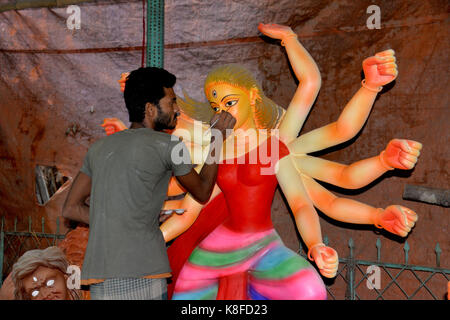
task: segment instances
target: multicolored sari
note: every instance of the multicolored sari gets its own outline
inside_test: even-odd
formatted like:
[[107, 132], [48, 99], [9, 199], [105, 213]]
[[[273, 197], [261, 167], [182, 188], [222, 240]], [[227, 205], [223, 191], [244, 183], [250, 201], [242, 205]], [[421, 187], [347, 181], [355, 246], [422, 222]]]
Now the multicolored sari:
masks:
[[302, 257], [284, 246], [280, 238], [274, 229], [255, 233], [235, 232], [221, 225], [206, 237], [192, 253], [179, 274], [174, 293], [172, 298], [180, 300], [209, 299], [216, 299], [219, 287], [219, 279], [236, 274], [247, 273], [247, 279], [245, 279], [247, 298], [254, 300], [303, 299], [326, 299], [326, 292], [321, 279], [314, 268]]

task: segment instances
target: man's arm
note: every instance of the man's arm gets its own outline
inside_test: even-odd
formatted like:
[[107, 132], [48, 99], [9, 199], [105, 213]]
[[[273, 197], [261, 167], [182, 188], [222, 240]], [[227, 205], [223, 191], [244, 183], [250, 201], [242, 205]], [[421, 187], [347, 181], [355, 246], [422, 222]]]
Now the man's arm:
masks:
[[232, 115], [224, 111], [221, 113], [216, 115], [212, 118], [211, 123], [216, 123], [215, 128], [221, 132], [221, 138], [217, 139], [212, 135], [209, 153], [206, 161], [199, 174], [193, 168], [188, 174], [176, 177], [182, 186], [197, 200], [202, 203], [208, 202], [215, 184], [218, 168], [218, 160], [223, 142], [226, 137], [226, 130], [234, 127], [236, 120]]
[[89, 206], [87, 206], [85, 202], [87, 198], [90, 194], [91, 188], [91, 178], [87, 175], [80, 171], [75, 178], [73, 182], [63, 207], [62, 214], [63, 217], [72, 220], [89, 224]]
[[[195, 199], [201, 203], [204, 203], [208, 201], [211, 195], [216, 180], [218, 165], [215, 161], [210, 164], [205, 163], [202, 168], [199, 174], [193, 168], [189, 173], [185, 175], [179, 176], [175, 176], [180, 183]], [[211, 156], [211, 151], [208, 157], [214, 157], [214, 155]]]

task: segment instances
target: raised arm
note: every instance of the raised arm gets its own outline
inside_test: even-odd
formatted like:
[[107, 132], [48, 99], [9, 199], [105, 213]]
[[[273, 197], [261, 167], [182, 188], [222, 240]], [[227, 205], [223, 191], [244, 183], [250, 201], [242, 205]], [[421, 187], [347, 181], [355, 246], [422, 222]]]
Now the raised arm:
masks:
[[296, 138], [316, 98], [320, 88], [321, 82], [320, 72], [314, 60], [297, 39], [297, 36], [290, 27], [273, 24], [259, 24], [258, 29], [264, 34], [272, 38], [282, 40], [282, 44], [286, 49], [290, 63], [299, 82], [299, 85], [280, 125], [280, 138], [283, 142], [288, 143]]
[[211, 121], [216, 123], [215, 132], [219, 133], [217, 137], [213, 135], [211, 137], [211, 144], [207, 158], [201, 169], [200, 173], [198, 173], [193, 169], [186, 175], [176, 177], [181, 186], [196, 198], [200, 202], [207, 202], [212, 192], [215, 184], [218, 168], [218, 162], [222, 148], [223, 142], [226, 138], [227, 131], [233, 128], [237, 120], [228, 112], [223, 111], [219, 114], [215, 114]]
[[342, 143], [354, 137], [360, 130], [366, 121], [378, 93], [382, 88], [381, 86], [388, 84], [396, 78], [398, 73], [393, 50], [386, 50], [364, 60], [363, 67], [365, 78], [362, 83], [362, 86], [348, 103], [342, 112], [337, 121], [302, 135], [290, 144], [290, 150], [296, 154], [305, 154], [325, 149]]

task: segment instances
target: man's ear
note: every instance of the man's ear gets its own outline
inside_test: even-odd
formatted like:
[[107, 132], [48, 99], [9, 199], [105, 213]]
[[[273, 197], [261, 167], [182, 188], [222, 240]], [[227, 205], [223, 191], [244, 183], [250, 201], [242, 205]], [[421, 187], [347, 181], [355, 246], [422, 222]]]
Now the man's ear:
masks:
[[149, 102], [145, 104], [145, 115], [149, 118], [147, 119], [153, 121], [157, 116], [157, 107], [153, 104]]

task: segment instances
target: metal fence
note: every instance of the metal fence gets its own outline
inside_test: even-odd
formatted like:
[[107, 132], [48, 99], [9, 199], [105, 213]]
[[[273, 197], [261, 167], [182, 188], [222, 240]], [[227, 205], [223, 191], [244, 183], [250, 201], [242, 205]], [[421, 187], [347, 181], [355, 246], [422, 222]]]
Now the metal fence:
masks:
[[34, 249], [44, 249], [50, 246], [57, 246], [62, 239], [64, 239], [65, 235], [59, 233], [60, 227], [60, 222], [58, 217], [56, 221], [56, 233], [45, 233], [45, 219], [41, 218], [41, 232], [32, 231], [32, 218], [28, 217], [28, 231], [17, 231], [17, 225], [18, 223], [17, 216], [14, 220], [14, 225], [11, 230], [7, 231], [4, 216], [1, 220], [0, 239], [0, 287], [2, 284], [4, 279], [11, 271], [13, 265], [19, 257], [23, 255], [26, 251]]
[[[445, 299], [445, 294], [450, 275], [450, 269], [441, 268], [440, 263], [442, 251], [438, 243], [435, 247], [436, 260], [435, 267], [413, 265], [408, 263], [410, 247], [406, 240], [403, 248], [404, 264], [387, 263], [381, 260], [381, 251], [382, 247], [381, 240], [377, 239], [375, 245], [377, 252], [377, 261], [359, 260], [354, 255], [355, 244], [351, 237], [348, 242], [349, 250], [349, 257], [339, 258], [339, 268], [336, 276], [333, 280], [325, 279], [329, 299], [345, 299], [349, 300], [372, 299], [431, 299], [438, 300]], [[11, 272], [13, 265], [20, 256], [28, 250], [37, 249], [43, 249], [50, 246], [58, 245], [66, 235], [59, 233], [60, 221], [56, 219], [56, 233], [45, 233], [45, 219], [41, 219], [41, 232], [32, 231], [32, 218], [28, 217], [28, 231], [17, 231], [17, 217], [14, 221], [14, 228], [10, 231], [6, 231], [5, 220], [2, 216], [0, 235], [0, 276], [0, 287], [5, 277]], [[366, 284], [371, 281], [371, 273], [367, 273], [367, 266], [377, 266], [383, 285], [379, 287], [373, 286], [369, 289]], [[306, 253], [300, 248], [299, 254], [306, 257]], [[325, 235], [324, 242], [327, 246], [330, 242]], [[412, 289], [411, 284], [417, 282], [417, 287]], [[410, 276], [405, 278], [405, 273]]]
[[[377, 252], [377, 260], [373, 261], [356, 259], [354, 255], [355, 244], [352, 238], [348, 239], [349, 256], [344, 258], [339, 258], [339, 266], [336, 278], [331, 280], [332, 284], [327, 284], [328, 280], [325, 280], [329, 299], [361, 300], [368, 299], [374, 300], [383, 299], [394, 299], [398, 300], [402, 299], [445, 300], [450, 273], [450, 269], [441, 268], [440, 263], [441, 255], [442, 251], [438, 242], [434, 249], [436, 256], [435, 267], [423, 266], [408, 264], [410, 247], [406, 240], [403, 248], [404, 264], [388, 263], [381, 260], [381, 239], [377, 239], [375, 245]], [[377, 287], [373, 284], [373, 276], [379, 276], [382, 284]], [[306, 253], [300, 248], [299, 254], [306, 258]], [[329, 240], [325, 235], [324, 242], [328, 246]], [[341, 289], [345, 286], [345, 290], [336, 293], [337, 288]], [[374, 273], [367, 272], [369, 266]], [[412, 287], [412, 283], [417, 283], [417, 287]], [[345, 285], [338, 285], [339, 280]]]

